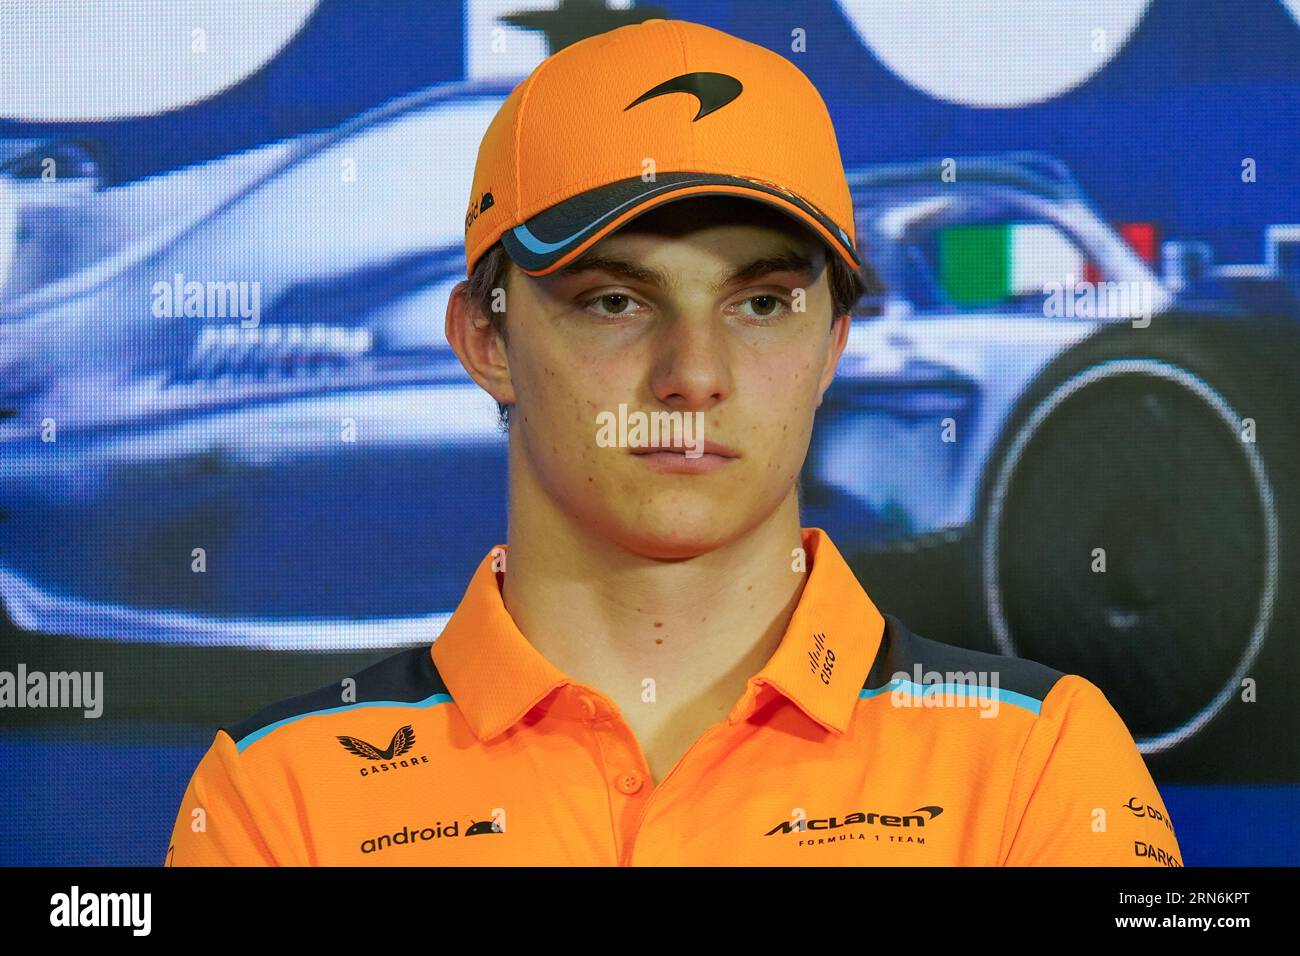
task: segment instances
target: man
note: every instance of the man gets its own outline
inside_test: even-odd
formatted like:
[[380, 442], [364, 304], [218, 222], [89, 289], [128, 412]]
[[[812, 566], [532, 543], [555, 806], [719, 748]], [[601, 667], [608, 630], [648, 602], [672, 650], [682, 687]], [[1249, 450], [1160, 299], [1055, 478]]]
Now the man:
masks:
[[831, 120], [812, 84], [782, 56], [698, 24], [654, 19], [570, 45], [546, 61], [509, 96], [482, 140], [466, 226], [467, 275], [447, 305], [446, 336], [471, 377], [497, 399], [509, 424], [509, 542], [487, 551], [456, 612], [432, 645], [402, 652], [336, 685], [273, 706], [218, 734], [185, 793], [167, 859], [170, 864], [721, 865], [1176, 865], [1181, 855], [1164, 806], [1125, 725], [1093, 684], [1034, 663], [971, 652], [923, 639], [874, 606], [824, 530], [800, 527], [798, 484], [815, 417], [847, 339], [851, 308], [866, 284], [855, 246], [852, 208]]

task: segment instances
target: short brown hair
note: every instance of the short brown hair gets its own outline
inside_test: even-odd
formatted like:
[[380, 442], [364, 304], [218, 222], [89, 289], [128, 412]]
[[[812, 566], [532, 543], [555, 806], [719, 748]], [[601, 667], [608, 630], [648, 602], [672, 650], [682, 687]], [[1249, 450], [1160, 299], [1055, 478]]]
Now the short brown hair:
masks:
[[[513, 263], [499, 240], [477, 262], [467, 284], [467, 297], [488, 319], [492, 327], [508, 346], [505, 311], [493, 311], [494, 290], [505, 288]], [[863, 266], [855, 271], [841, 257], [828, 249], [829, 288], [832, 300], [831, 320], [845, 313], [850, 313], [865, 294], [878, 295], [882, 290], [882, 286], [872, 266], [863, 259]], [[498, 402], [499, 426], [504, 431], [509, 428], [509, 406]]]

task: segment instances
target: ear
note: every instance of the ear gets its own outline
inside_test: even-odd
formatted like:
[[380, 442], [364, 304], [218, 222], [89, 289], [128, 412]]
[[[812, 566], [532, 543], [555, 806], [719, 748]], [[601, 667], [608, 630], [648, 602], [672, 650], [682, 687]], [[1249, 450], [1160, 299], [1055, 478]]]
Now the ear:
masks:
[[469, 294], [468, 282], [463, 280], [454, 287], [448, 300], [445, 321], [445, 331], [448, 342], [470, 376], [499, 403], [512, 404], [515, 400], [505, 343], [493, 327], [489, 318], [478, 306]]
[[833, 380], [839, 360], [846, 345], [852, 318], [850, 313], [843, 313], [834, 319], [827, 345], [827, 353], [819, 384], [819, 392], [817, 406], [821, 405], [826, 391]]

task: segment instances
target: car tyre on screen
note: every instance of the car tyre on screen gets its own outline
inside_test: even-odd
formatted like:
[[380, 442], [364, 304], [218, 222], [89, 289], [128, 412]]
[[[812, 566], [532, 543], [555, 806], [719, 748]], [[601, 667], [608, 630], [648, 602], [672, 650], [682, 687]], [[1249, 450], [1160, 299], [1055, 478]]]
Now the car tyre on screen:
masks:
[[1167, 752], [1190, 741], [1240, 695], [1267, 643], [1285, 639], [1296, 574], [1297, 390], [1292, 369], [1300, 354], [1300, 340], [1293, 325], [1258, 326], [1169, 315], [1155, 317], [1149, 327], [1111, 326], [1058, 359], [1023, 397], [982, 482], [965, 582], [988, 640], [1000, 651], [1082, 675], [1098, 685], [1125, 720], [1143, 753]]

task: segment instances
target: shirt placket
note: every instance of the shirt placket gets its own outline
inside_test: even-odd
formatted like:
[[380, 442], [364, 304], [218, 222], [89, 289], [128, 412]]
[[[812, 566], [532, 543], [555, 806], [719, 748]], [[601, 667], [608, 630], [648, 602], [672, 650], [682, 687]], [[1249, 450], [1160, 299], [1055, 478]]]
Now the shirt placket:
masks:
[[579, 690], [577, 700], [580, 713], [596, 743], [596, 752], [609, 803], [617, 859], [622, 863], [627, 849], [634, 840], [637, 824], [654, 788], [647, 761], [628, 724], [612, 710], [612, 705], [589, 691]]

